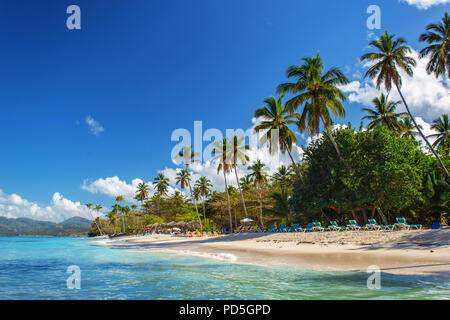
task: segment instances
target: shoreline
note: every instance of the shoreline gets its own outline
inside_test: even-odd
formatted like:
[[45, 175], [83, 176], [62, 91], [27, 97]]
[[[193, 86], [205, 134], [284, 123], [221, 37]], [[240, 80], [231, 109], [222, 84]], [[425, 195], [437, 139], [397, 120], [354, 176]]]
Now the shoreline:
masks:
[[380, 267], [381, 272], [402, 275], [412, 275], [433, 276], [450, 278], [450, 229], [441, 230], [404, 231], [388, 232], [333, 232], [317, 233], [235, 234], [211, 238], [186, 238], [167, 235], [135, 236], [105, 242], [101, 245], [126, 248], [143, 248], [175, 252], [179, 254], [224, 260], [229, 262], [267, 266], [289, 266], [320, 271], [330, 271], [365, 272], [369, 266], [375, 265]]

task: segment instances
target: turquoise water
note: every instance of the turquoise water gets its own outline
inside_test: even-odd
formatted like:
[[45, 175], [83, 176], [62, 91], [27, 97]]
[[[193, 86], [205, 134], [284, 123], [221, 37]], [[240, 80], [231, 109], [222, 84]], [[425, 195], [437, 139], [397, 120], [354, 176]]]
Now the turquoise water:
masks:
[[[212, 259], [184, 256], [172, 253], [165, 253], [142, 249], [122, 249], [93, 245], [93, 239], [67, 238], [0, 237], [0, 299], [450, 299], [450, 279], [427, 277], [397, 276], [382, 274], [380, 290], [369, 290], [366, 285], [368, 275], [364, 273], [334, 272], [320, 272], [287, 267], [264, 267], [239, 264]], [[81, 271], [81, 289], [67, 289], [66, 279], [70, 276], [66, 272], [69, 265], [78, 265]]]

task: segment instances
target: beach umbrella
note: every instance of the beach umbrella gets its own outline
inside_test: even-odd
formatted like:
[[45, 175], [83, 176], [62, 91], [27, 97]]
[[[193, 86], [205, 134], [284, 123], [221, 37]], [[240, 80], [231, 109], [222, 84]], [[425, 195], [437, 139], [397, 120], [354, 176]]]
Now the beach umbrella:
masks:
[[245, 223], [249, 222], [253, 222], [254, 220], [249, 218], [246, 218], [241, 220], [239, 221]]
[[168, 227], [172, 227], [176, 226], [176, 222], [172, 221], [173, 222], [169, 222], [167, 225]]

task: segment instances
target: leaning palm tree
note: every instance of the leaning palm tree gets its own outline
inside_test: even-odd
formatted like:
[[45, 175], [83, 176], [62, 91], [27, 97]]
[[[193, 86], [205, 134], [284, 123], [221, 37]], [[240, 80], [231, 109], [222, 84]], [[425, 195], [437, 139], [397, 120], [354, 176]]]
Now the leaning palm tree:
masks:
[[222, 170], [225, 184], [225, 190], [227, 197], [228, 208], [229, 216], [230, 228], [230, 232], [232, 232], [233, 228], [230, 197], [228, 190], [227, 177], [226, 179], [227, 174], [231, 173], [232, 168], [229, 149], [230, 144], [227, 138], [223, 138], [222, 141], [215, 141], [213, 145], [212, 155], [215, 157], [212, 160], [213, 162], [218, 161], [217, 174], [219, 174]]
[[196, 182], [195, 186], [198, 190], [201, 197], [202, 197], [203, 207], [203, 217], [205, 221], [206, 219], [206, 210], [205, 205], [206, 199], [209, 195], [212, 187], [211, 181], [206, 177], [202, 175]]
[[238, 174], [237, 170], [237, 166], [240, 162], [243, 166], [249, 161], [249, 157], [246, 153], [249, 148], [249, 146], [245, 144], [245, 137], [238, 138], [238, 136], [234, 135], [231, 141], [232, 144], [230, 150], [232, 157], [232, 166], [235, 172], [236, 182], [239, 190], [244, 211], [246, 219], [248, 216], [244, 198], [242, 190], [240, 186]]
[[248, 170], [251, 170], [251, 173], [249, 175], [258, 191], [260, 208], [260, 222], [262, 227], [264, 227], [263, 215], [262, 196], [263, 189], [265, 185], [267, 182], [267, 175], [265, 165], [259, 160], [257, 160], [254, 164], [248, 167]]
[[99, 227], [99, 226], [96, 221], [92, 214], [91, 209], [92, 211], [93, 204], [91, 203], [87, 203], [86, 206], [87, 207], [90, 214], [101, 236], [102, 234], [102, 233]]
[[[283, 94], [277, 99], [271, 97], [264, 99], [265, 104], [266, 105], [256, 110], [254, 116], [257, 118], [261, 117], [262, 121], [254, 128], [254, 132], [266, 131], [262, 138], [260, 139], [259, 144], [262, 145], [269, 141], [269, 150], [271, 154], [277, 153], [279, 145], [281, 153], [287, 152], [296, 170], [297, 175], [300, 179], [302, 178], [300, 173], [291, 154], [292, 146], [297, 143], [297, 138], [293, 132], [288, 127], [289, 124], [296, 124], [300, 120], [300, 116], [298, 113], [290, 112], [282, 102]], [[273, 141], [272, 133], [275, 133], [271, 130], [277, 130], [278, 136], [278, 141]]]
[[[198, 154], [193, 151], [191, 146], [183, 146], [178, 155], [177, 158], [181, 160], [185, 163], [185, 167], [188, 175], [189, 175], [189, 167], [191, 163], [199, 162], [196, 158], [200, 155]], [[192, 201], [193, 199], [195, 209], [198, 217], [200, 221], [200, 218], [199, 212], [198, 210], [197, 203], [193, 195], [192, 185], [191, 187], [190, 179], [187, 180], [187, 182], [190, 190]], [[202, 225], [201, 220], [200, 223]]]
[[331, 116], [340, 117], [344, 117], [346, 113], [343, 104], [347, 99], [346, 95], [338, 87], [349, 83], [349, 81], [339, 68], [332, 68], [328, 71], [324, 73], [324, 64], [318, 52], [317, 56], [309, 58], [303, 58], [303, 64], [299, 66], [290, 66], [285, 73], [288, 78], [295, 78], [297, 82], [291, 83], [284, 83], [279, 85], [277, 91], [280, 94], [288, 93], [296, 95], [286, 103], [287, 110], [291, 112], [295, 110], [301, 105], [303, 105], [303, 110], [298, 124], [300, 132], [307, 130], [309, 135], [319, 134], [320, 130], [320, 124], [322, 123], [332, 142], [341, 161], [345, 162], [342, 156], [339, 148], [332, 134], [331, 126], [333, 123]]
[[433, 144], [433, 146], [437, 148], [441, 148], [444, 150], [449, 147], [450, 139], [449, 141], [450, 135], [450, 123], [449, 118], [447, 114], [445, 114], [441, 116], [441, 117], [434, 120], [431, 129], [435, 130], [438, 132], [435, 134], [429, 135], [428, 138], [436, 138], [436, 140]]
[[427, 65], [427, 70], [428, 74], [434, 73], [436, 77], [447, 74], [450, 78], [450, 15], [446, 12], [440, 23], [429, 24], [426, 28], [427, 32], [420, 35], [419, 41], [424, 42], [430, 45], [420, 51], [419, 57], [422, 58], [429, 55], [429, 61]]
[[367, 60], [374, 63], [365, 74], [365, 77], [376, 78], [376, 86], [379, 90], [383, 82], [387, 92], [389, 92], [394, 84], [398, 92], [412, 121], [420, 135], [438, 160], [445, 173], [450, 177], [450, 174], [437, 153], [425, 136], [413, 117], [404, 97], [401, 91], [402, 81], [399, 71], [402, 70], [409, 76], [413, 76], [413, 68], [418, 63], [411, 57], [407, 56], [411, 51], [405, 39], [401, 37], [396, 39], [394, 35], [389, 35], [386, 31], [379, 39], [370, 43], [378, 52], [368, 53], [363, 55], [360, 60], [365, 61]]
[[139, 184], [136, 191], [135, 199], [140, 202], [141, 202], [141, 204], [148, 198], [149, 194], [149, 186], [144, 182], [143, 182]]
[[[190, 190], [191, 197], [194, 203], [195, 204], [197, 203], [196, 202], [193, 190], [191, 186], [190, 180], [191, 180], [189, 172], [187, 169], [181, 169], [177, 174], [176, 178], [176, 182], [177, 186], [179, 184], [181, 189], [184, 189], [189, 188]], [[200, 229], [202, 233], [203, 228], [202, 221], [201, 219], [198, 211], [196, 205], [195, 206], [196, 208], [196, 212], [200, 225]]]
[[383, 93], [378, 97], [377, 97], [372, 100], [374, 109], [364, 108], [360, 110], [368, 114], [361, 119], [371, 120], [367, 127], [369, 129], [373, 129], [374, 127], [383, 126], [394, 132], [398, 131], [401, 124], [399, 118], [404, 117], [407, 113], [396, 113], [395, 110], [397, 106], [401, 103], [400, 101], [392, 102], [394, 101], [389, 101], [388, 96]]
[[169, 179], [165, 177], [164, 173], [159, 173], [157, 177], [154, 178], [153, 184], [157, 192], [158, 198], [158, 214], [160, 214], [160, 204], [161, 198], [167, 195], [169, 184]]

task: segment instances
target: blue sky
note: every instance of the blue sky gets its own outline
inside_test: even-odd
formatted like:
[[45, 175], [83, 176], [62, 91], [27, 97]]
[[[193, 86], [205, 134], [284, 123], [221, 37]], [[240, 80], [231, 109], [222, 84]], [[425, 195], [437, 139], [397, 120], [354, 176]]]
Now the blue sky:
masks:
[[[93, 193], [81, 188], [83, 181], [116, 176], [130, 184], [132, 179], [151, 180], [161, 168], [172, 167], [170, 152], [174, 145], [170, 140], [171, 132], [178, 128], [193, 129], [193, 120], [202, 120], [204, 128], [249, 128], [254, 110], [262, 105], [263, 98], [275, 94], [275, 87], [285, 80], [284, 71], [290, 64], [298, 64], [301, 58], [320, 52], [327, 67], [339, 66], [352, 81], [363, 83], [356, 75], [364, 69], [356, 62], [367, 46], [366, 8], [373, 3], [381, 7], [383, 30], [374, 30], [377, 35], [386, 29], [407, 39], [415, 50], [422, 48], [417, 39], [428, 23], [438, 21], [450, 6], [433, 0], [408, 1], [412, 3], [438, 3], [426, 10], [399, 0], [300, 1], [296, 0], [198, 0], [192, 1], [170, 0], [122, 0], [70, 1], [0, 0], [0, 29], [1, 51], [0, 104], [2, 115], [0, 119], [1, 152], [0, 163], [0, 187], [4, 199], [13, 194], [41, 207], [52, 206], [52, 196], [57, 193], [69, 201], [94, 202], [110, 205], [113, 200], [107, 194]], [[67, 30], [66, 25], [66, 7], [76, 3], [81, 9], [81, 30]], [[360, 125], [362, 103], [346, 103], [347, 117], [337, 122]], [[416, 114], [429, 122], [435, 114], [419, 108]], [[87, 123], [87, 116], [96, 123], [98, 131], [94, 133]], [[448, 93], [448, 86], [440, 89]]]

